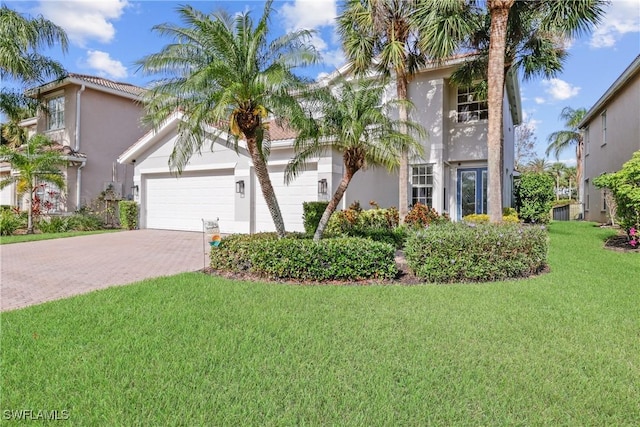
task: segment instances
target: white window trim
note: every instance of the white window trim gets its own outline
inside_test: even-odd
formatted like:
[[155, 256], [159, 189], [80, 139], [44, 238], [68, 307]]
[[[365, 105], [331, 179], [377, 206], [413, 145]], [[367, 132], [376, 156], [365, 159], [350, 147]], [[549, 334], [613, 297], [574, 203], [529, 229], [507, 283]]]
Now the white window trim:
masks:
[[[411, 204], [421, 203], [429, 207], [433, 207], [434, 189], [433, 181], [434, 175], [433, 169], [434, 165], [425, 163], [426, 164], [415, 164], [411, 165]], [[424, 197], [418, 196], [414, 198], [414, 190], [419, 188], [425, 188]], [[417, 168], [424, 168], [424, 175], [416, 172]], [[424, 184], [419, 183], [420, 177], [424, 177]], [[431, 183], [428, 183], [428, 177], [431, 177]], [[430, 196], [427, 194], [431, 188]], [[414, 183], [417, 179], [418, 183]], [[424, 199], [424, 202], [421, 200]]]
[[[46, 111], [45, 116], [45, 131], [57, 131], [65, 128], [66, 124], [66, 105], [66, 101], [63, 90], [62, 92], [57, 92], [50, 95], [45, 98], [45, 103], [48, 109], [49, 107], [49, 103], [54, 100], [61, 98], [62, 100], [62, 111], [61, 109], [62, 116], [60, 126], [54, 127], [51, 126], [51, 111]], [[61, 111], [56, 111], [59, 113]]]
[[600, 117], [601, 117], [602, 137], [602, 141], [601, 146], [603, 146], [607, 144], [607, 112], [606, 110], [601, 113]]
[[[481, 122], [488, 120], [488, 103], [486, 99], [475, 99], [476, 91], [466, 87], [458, 87], [456, 90], [456, 122], [461, 124]], [[465, 104], [470, 106], [477, 103], [478, 107], [472, 110], [460, 111], [460, 106]], [[467, 96], [467, 102], [460, 102], [460, 96]], [[469, 115], [468, 119], [460, 119], [465, 115]]]

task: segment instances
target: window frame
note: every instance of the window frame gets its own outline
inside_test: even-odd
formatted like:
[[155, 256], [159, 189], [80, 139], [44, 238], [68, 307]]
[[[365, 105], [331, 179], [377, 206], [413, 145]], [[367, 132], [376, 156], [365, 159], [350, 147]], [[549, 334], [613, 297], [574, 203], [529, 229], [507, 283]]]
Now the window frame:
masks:
[[[65, 98], [64, 93], [59, 92], [46, 98], [46, 118], [45, 131], [54, 131], [66, 128], [65, 127]], [[55, 120], [52, 119], [55, 115]]]
[[[470, 87], [457, 87], [456, 94], [456, 119], [457, 123], [470, 123], [488, 120], [488, 99], [480, 99], [477, 95], [477, 91]], [[474, 106], [474, 108], [461, 111], [461, 106]], [[461, 101], [461, 98], [467, 97], [466, 101]]]
[[[429, 163], [417, 164], [411, 165], [411, 173], [410, 177], [411, 181], [411, 204], [412, 206], [419, 203], [429, 207], [433, 207], [434, 185], [433, 186], [434, 170], [433, 172], [434, 165]], [[422, 183], [420, 178], [424, 178]], [[423, 193], [419, 190], [424, 189]]]
[[607, 112], [606, 110], [601, 113], [600, 117], [601, 117], [602, 137], [602, 141], [601, 146], [603, 146], [607, 144]]

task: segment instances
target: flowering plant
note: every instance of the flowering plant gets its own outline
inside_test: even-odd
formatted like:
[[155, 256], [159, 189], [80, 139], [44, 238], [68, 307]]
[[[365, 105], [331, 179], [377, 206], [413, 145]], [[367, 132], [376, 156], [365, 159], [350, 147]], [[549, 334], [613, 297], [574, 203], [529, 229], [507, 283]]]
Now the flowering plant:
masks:
[[636, 246], [640, 245], [640, 233], [635, 227], [631, 227], [628, 233], [629, 239], [629, 244], [633, 247], [635, 248]]

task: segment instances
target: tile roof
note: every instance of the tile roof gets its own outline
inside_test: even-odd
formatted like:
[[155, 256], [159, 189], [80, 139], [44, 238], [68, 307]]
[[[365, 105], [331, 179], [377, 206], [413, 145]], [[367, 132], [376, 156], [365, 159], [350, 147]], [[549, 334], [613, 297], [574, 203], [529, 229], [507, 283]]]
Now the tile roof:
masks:
[[131, 84], [119, 82], [115, 82], [101, 77], [79, 74], [73, 73], [69, 73], [68, 77], [85, 81], [90, 83], [126, 93], [137, 96], [141, 96], [145, 91], [145, 89]]
[[275, 120], [268, 123], [269, 127], [269, 136], [271, 141], [275, 141], [284, 140], [294, 139], [297, 135], [296, 131], [292, 129], [284, 123], [282, 125], [278, 125]]

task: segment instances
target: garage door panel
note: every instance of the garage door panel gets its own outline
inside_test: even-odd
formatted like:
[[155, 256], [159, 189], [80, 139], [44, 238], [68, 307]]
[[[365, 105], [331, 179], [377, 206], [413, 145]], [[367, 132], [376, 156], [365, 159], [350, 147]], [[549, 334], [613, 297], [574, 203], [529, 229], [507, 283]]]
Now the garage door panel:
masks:
[[[270, 172], [272, 182], [284, 221], [286, 231], [304, 231], [304, 227], [302, 218], [303, 212], [303, 201], [317, 201], [317, 174], [316, 170], [308, 170], [304, 172], [288, 185], [284, 185], [284, 172], [280, 170]], [[258, 183], [256, 182], [257, 187], [256, 192], [256, 211], [255, 215], [256, 223], [256, 231], [275, 231], [274, 224]]]
[[160, 175], [146, 177], [145, 183], [146, 191], [146, 228], [152, 228], [191, 231], [202, 231], [202, 219], [220, 218], [221, 223], [231, 223], [234, 219], [234, 179], [231, 173], [210, 172], [206, 174], [190, 174], [186, 173], [177, 178], [172, 176]]

